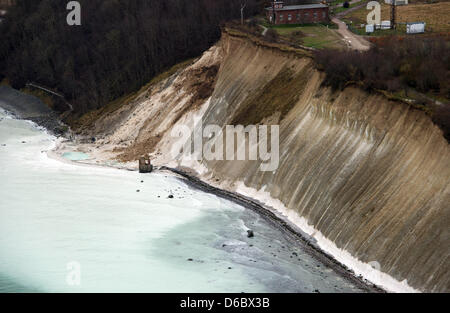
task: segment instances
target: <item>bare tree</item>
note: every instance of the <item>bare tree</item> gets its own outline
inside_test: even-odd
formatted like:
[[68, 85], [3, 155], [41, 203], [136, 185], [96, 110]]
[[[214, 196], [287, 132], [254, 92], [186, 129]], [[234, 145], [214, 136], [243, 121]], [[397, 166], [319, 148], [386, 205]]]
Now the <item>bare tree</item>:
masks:
[[245, 24], [244, 23], [244, 10], [246, 6], [246, 3], [242, 3], [244, 4], [241, 3], [241, 9], [240, 8], [241, 12], [241, 25]]

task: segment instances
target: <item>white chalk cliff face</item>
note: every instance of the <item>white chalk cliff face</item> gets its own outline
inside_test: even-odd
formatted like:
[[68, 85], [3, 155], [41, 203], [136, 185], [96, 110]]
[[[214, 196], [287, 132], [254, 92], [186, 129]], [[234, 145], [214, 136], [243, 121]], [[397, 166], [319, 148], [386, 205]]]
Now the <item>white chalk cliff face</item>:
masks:
[[[281, 211], [319, 241], [320, 245], [338, 259], [373, 281], [393, 291], [413, 291], [450, 292], [450, 147], [439, 130], [424, 113], [376, 94], [369, 94], [355, 87], [336, 92], [321, 86], [324, 76], [315, 69], [311, 57], [298, 55], [259, 45], [247, 39], [224, 34], [221, 41], [190, 66], [145, 91], [132, 102], [102, 117], [84, 131], [99, 138], [100, 150], [121, 147], [112, 153], [124, 161], [136, 160], [143, 152], [149, 152], [157, 165], [183, 166], [196, 171], [196, 175], [223, 188], [250, 195]], [[216, 124], [222, 127], [226, 125], [280, 124], [280, 162], [277, 171], [261, 172], [259, 161], [215, 161], [185, 162], [170, 160], [170, 150], [177, 139], [170, 136], [174, 125], [190, 124], [195, 116], [202, 118], [203, 125]], [[381, 272], [372, 271], [369, 262], [379, 262]], [[201, 88], [193, 88], [204, 81], [209, 82]]]

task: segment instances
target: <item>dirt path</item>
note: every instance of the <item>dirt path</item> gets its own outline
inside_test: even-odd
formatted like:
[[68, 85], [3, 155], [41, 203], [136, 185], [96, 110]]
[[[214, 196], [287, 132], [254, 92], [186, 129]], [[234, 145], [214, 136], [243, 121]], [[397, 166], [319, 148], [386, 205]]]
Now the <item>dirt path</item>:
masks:
[[262, 36], [265, 36], [268, 30], [268, 28], [262, 25], [258, 25], [263, 29], [262, 34]]
[[343, 38], [343, 39], [350, 49], [362, 51], [366, 51], [370, 49], [370, 43], [366, 40], [360, 36], [357, 35], [348, 30], [347, 25], [342, 21], [335, 17], [331, 19], [333, 20], [332, 21], [337, 24], [339, 28], [337, 31]]

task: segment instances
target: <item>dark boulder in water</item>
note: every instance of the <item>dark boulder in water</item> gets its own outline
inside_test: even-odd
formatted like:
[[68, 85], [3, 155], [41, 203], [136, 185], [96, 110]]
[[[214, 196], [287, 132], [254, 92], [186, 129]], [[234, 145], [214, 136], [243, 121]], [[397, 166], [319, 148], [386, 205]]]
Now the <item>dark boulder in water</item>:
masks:
[[253, 238], [254, 236], [254, 232], [252, 230], [248, 230], [247, 233], [247, 237], [249, 238]]

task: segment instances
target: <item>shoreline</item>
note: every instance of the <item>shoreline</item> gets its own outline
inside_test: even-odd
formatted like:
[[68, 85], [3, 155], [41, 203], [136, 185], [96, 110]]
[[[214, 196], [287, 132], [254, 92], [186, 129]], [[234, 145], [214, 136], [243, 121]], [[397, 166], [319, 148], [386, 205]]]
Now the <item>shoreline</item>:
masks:
[[[275, 210], [270, 209], [256, 199], [250, 198], [240, 194], [215, 187], [207, 182], [180, 169], [163, 166], [155, 166], [153, 173], [167, 173], [180, 180], [190, 187], [232, 202], [255, 212], [276, 228], [280, 230], [301, 248], [303, 249], [312, 257], [333, 270], [345, 279], [354, 284], [364, 292], [373, 293], [387, 293], [388, 291], [380, 286], [372, 283], [363, 277], [356, 275], [354, 271], [340, 262], [332, 255], [321, 249], [316, 240], [304, 232], [299, 226], [282, 216]], [[66, 159], [60, 155], [62, 151], [56, 152], [57, 145], [47, 152], [48, 157], [57, 161], [77, 166], [114, 169], [123, 171], [138, 172], [138, 170], [122, 166], [121, 167], [105, 164], [99, 164], [87, 163], [84, 161], [74, 161]]]
[[273, 226], [282, 231], [306, 251], [314, 258], [338, 273], [345, 279], [356, 285], [363, 291], [371, 293], [387, 293], [388, 291], [370, 282], [362, 277], [356, 276], [354, 272], [322, 249], [320, 248], [315, 239], [302, 231], [299, 226], [284, 218], [255, 199], [249, 198], [237, 193], [214, 187], [206, 182], [179, 169], [162, 166], [156, 170], [169, 172], [177, 177], [190, 186], [203, 192], [212, 194], [216, 196], [235, 203], [255, 212], [270, 222]]
[[66, 126], [61, 122], [57, 113], [52, 110], [38, 98], [24, 93], [8, 86], [0, 86], [0, 106], [7, 114], [12, 116], [17, 119], [27, 120], [33, 122], [38, 125], [45, 128], [50, 133], [55, 136], [63, 136], [66, 130]]
[[[365, 270], [361, 270], [361, 264], [366, 267], [371, 265], [358, 260], [344, 250], [340, 250], [332, 242], [324, 246], [331, 249], [326, 249], [320, 244], [329, 240], [312, 227], [292, 220], [282, 209], [276, 209], [274, 205], [268, 205], [260, 200], [266, 198], [264, 194], [258, 197], [259, 192], [243, 186], [241, 192], [234, 192], [213, 186], [207, 179], [200, 179], [201, 175], [197, 173], [199, 177], [189, 174], [181, 169], [161, 165], [155, 167], [155, 172], [169, 172], [175, 177], [182, 180], [193, 188], [212, 194], [235, 203], [256, 212], [295, 241], [313, 257], [331, 268], [365, 292], [379, 293], [392, 292], [419, 292], [403, 282], [399, 281], [385, 273], [378, 271], [377, 275], [383, 278], [375, 279], [378, 283], [374, 282], [373, 278]], [[62, 157], [63, 152], [69, 148], [63, 144], [71, 144], [75, 150], [84, 150], [79, 148], [84, 145], [62, 135], [58, 136], [35, 121], [20, 117], [4, 108], [5, 112], [15, 118], [26, 120], [43, 129], [54, 138], [54, 145], [45, 151], [48, 158], [67, 164], [89, 167], [104, 168], [137, 172], [137, 167], [126, 163], [109, 164], [97, 155], [88, 160], [74, 161]], [[342, 258], [342, 252], [349, 255]], [[318, 233], [322, 242], [316, 238]], [[191, 167], [187, 167], [191, 170], [196, 171]], [[277, 199], [268, 198], [273, 201]], [[313, 231], [308, 232], [311, 227]]]
[[[167, 173], [180, 180], [192, 188], [218, 197], [232, 202], [255, 212], [276, 228], [282, 231], [285, 235], [289, 236], [292, 241], [297, 243], [300, 248], [304, 250], [312, 257], [333, 270], [340, 275], [346, 280], [354, 284], [363, 291], [369, 293], [387, 293], [388, 291], [355, 274], [353, 270], [341, 263], [335, 258], [320, 248], [315, 239], [304, 232], [296, 225], [265, 206], [256, 199], [248, 198], [240, 194], [215, 187], [202, 180], [195, 176], [190, 175], [182, 170], [165, 166], [157, 166], [152, 173]], [[74, 161], [66, 159], [60, 155], [55, 150], [56, 146], [47, 152], [47, 156], [51, 159], [68, 164], [78, 166], [113, 169], [123, 171], [138, 172], [137, 170], [124, 167], [120, 167], [104, 164], [96, 164], [86, 163], [82, 161]]]
[[[205, 181], [182, 170], [165, 166], [155, 166], [154, 172], [170, 173], [174, 177], [182, 181], [192, 188], [205, 192], [235, 203], [255, 212], [263, 218], [292, 239], [292, 241], [297, 243], [300, 248], [305, 250], [309, 255], [330, 268], [340, 275], [346, 280], [354, 284], [364, 292], [371, 293], [386, 293], [388, 291], [355, 274], [355, 272], [337, 260], [333, 255], [329, 254], [319, 247], [316, 240], [311, 236], [307, 235], [299, 226], [282, 216], [275, 210], [270, 209], [256, 199], [250, 198], [235, 192], [232, 192], [212, 186]], [[104, 162], [93, 163], [86, 161], [72, 161], [61, 156], [66, 149], [61, 149], [64, 143], [70, 143], [79, 148], [79, 144], [67, 138], [62, 135], [58, 137], [50, 131], [44, 126], [39, 124], [35, 121], [22, 118], [2, 107], [0, 107], [8, 115], [13, 118], [28, 121], [37, 127], [42, 129], [54, 138], [53, 145], [44, 153], [48, 158], [59, 162], [76, 166], [91, 167], [107, 169], [112, 169], [124, 171], [138, 172], [138, 170], [119, 163], [117, 165], [107, 164]], [[101, 161], [94, 158], [89, 161]]]
[[[301, 247], [309, 250], [310, 255], [334, 270], [366, 292], [379, 293], [420, 293], [421, 291], [410, 286], [406, 280], [401, 281], [386, 273], [379, 270], [379, 264], [375, 261], [367, 263], [361, 261], [345, 250], [337, 247], [335, 243], [324, 236], [304, 219], [293, 211], [289, 211], [279, 200], [273, 198], [263, 190], [258, 191], [247, 187], [241, 182], [233, 192], [225, 188], [226, 182], [217, 183], [208, 179], [202, 172], [202, 168], [197, 168], [199, 164], [191, 164], [187, 166], [172, 163], [173, 168], [160, 162], [155, 167], [154, 172], [168, 172], [192, 187], [228, 200], [256, 212], [262, 217], [270, 221], [274, 226], [293, 238], [295, 242], [301, 241]], [[51, 152], [59, 160], [77, 165], [116, 169], [137, 172], [138, 170], [136, 165], [131, 166], [127, 163], [108, 164], [97, 156], [92, 159], [98, 163], [82, 161], [73, 161], [65, 159], [54, 151]], [[74, 147], [82, 147], [82, 144], [75, 143]], [[58, 151], [61, 155], [67, 148], [62, 150]]]

